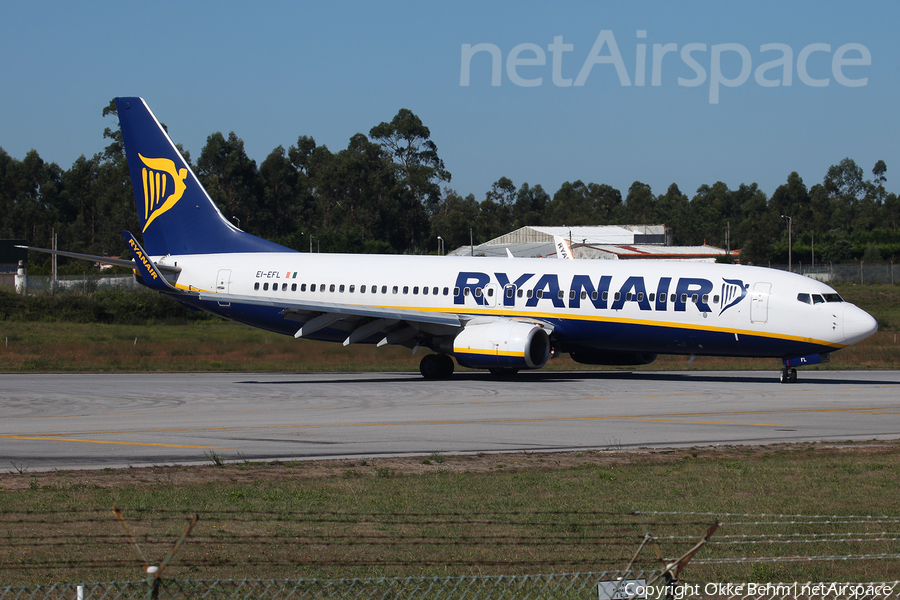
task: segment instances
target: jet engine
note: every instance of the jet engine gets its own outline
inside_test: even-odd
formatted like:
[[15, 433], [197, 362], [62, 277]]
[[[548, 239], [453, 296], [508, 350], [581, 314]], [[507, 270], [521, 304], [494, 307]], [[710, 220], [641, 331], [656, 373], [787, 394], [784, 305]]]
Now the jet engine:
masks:
[[471, 368], [482, 369], [538, 369], [545, 365], [549, 357], [551, 347], [549, 336], [544, 329], [531, 323], [501, 319], [492, 321], [470, 323], [454, 338], [452, 345], [452, 352], [460, 365]]

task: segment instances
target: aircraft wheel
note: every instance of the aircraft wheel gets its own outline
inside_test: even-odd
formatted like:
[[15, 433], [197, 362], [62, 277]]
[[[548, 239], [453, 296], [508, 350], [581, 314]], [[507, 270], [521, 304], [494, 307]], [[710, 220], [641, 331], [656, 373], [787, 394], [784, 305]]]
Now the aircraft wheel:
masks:
[[791, 384], [793, 384], [797, 382], [797, 370], [793, 368], [791, 369], [790, 370], [789, 379]]
[[452, 374], [454, 366], [451, 358], [447, 355], [433, 354], [424, 356], [420, 363], [420, 373], [427, 379], [443, 379], [447, 378]]
[[449, 378], [454, 371], [455, 366], [453, 360], [449, 355], [444, 354], [436, 355], [440, 364], [441, 370], [441, 378]]
[[786, 384], [790, 382], [790, 377], [789, 370], [786, 368], [781, 371], [780, 383], [781, 382], [782, 384]]

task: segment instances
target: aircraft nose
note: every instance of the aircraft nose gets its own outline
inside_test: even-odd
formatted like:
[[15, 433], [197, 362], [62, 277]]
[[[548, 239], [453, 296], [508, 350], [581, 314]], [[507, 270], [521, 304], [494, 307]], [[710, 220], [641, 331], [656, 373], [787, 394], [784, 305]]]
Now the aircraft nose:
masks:
[[878, 323], [873, 317], [861, 309], [849, 303], [845, 308], [843, 318], [844, 342], [849, 345], [854, 344], [867, 338], [874, 334], [878, 328]]

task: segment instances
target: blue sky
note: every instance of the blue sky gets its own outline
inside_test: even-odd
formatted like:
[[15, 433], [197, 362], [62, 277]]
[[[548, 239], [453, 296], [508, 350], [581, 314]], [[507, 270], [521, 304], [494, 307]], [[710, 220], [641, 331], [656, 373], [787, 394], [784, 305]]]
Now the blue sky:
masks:
[[[828, 167], [850, 156], [869, 174], [876, 160], [886, 160], [889, 191], [900, 192], [900, 149], [897, 144], [900, 80], [900, 45], [895, 41], [900, 5], [894, 2], [647, 2], [482, 2], [283, 2], [30, 2], [4, 3], [0, 55], [0, 147], [19, 159], [31, 148], [67, 169], [80, 154], [91, 155], [105, 146], [101, 131], [115, 122], [101, 117], [102, 108], [115, 96], [142, 95], [176, 141], [197, 157], [211, 133], [235, 131], [258, 164], [279, 144], [287, 148], [304, 134], [338, 152], [351, 138], [408, 107], [429, 127], [457, 191], [481, 198], [501, 176], [555, 192], [565, 180], [607, 183], [625, 192], [635, 179], [649, 184], [658, 195], [674, 182], [689, 196], [702, 184], [723, 181], [730, 187], [756, 182], [768, 196], [796, 170], [809, 186], [821, 181]], [[486, 51], [472, 56], [469, 85], [461, 85], [462, 45], [493, 44], [501, 54], [500, 86], [492, 86], [491, 55]], [[791, 85], [784, 85], [784, 67], [771, 68], [762, 75], [780, 85], [766, 88], [755, 81], [759, 65], [786, 56], [783, 50], [760, 51], [765, 43], [789, 48]], [[562, 52], [558, 78], [575, 81], [586, 67], [583, 85], [555, 85], [552, 44], [557, 36], [572, 49]], [[591, 53], [602, 31], [614, 40], [630, 85], [622, 85], [609, 43]], [[651, 85], [653, 44], [674, 44], [676, 49], [662, 56], [658, 86]], [[719, 79], [731, 80], [733, 87], [718, 85], [718, 103], [710, 103], [714, 47], [720, 59]], [[693, 86], [678, 83], [701, 80], [683, 53], [690, 43], [706, 46], [687, 55], [704, 71], [703, 83]], [[637, 85], [639, 44], [646, 48], [645, 85]], [[807, 85], [797, 65], [805, 47], [814, 49], [804, 61]], [[858, 82], [855, 87], [840, 84], [834, 70], [841, 58], [837, 74]], [[513, 75], [540, 85], [518, 86], [509, 75]], [[858, 45], [837, 56], [840, 47]]]

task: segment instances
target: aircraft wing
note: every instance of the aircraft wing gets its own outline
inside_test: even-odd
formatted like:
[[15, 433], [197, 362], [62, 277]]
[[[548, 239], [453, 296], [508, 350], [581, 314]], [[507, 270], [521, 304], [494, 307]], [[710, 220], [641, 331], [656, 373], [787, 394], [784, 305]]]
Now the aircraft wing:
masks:
[[[437, 327], [458, 328], [464, 324], [456, 314], [452, 314], [388, 307], [293, 300], [289, 299], [200, 292], [199, 301], [214, 301], [224, 306], [229, 303], [280, 308], [286, 319], [304, 321], [303, 326], [296, 332], [295, 337], [299, 338], [308, 336], [339, 321], [352, 322], [355, 327], [345, 341], [344, 345], [360, 341], [379, 332], [396, 332], [400, 337], [411, 328], [415, 330]], [[391, 336], [387, 334], [382, 343], [397, 343], [390, 340]]]
[[263, 297], [236, 295], [216, 293], [200, 293], [199, 300], [214, 301], [221, 303], [231, 303], [278, 307], [290, 310], [308, 312], [325, 312], [350, 316], [389, 318], [426, 323], [454, 326], [458, 327], [462, 324], [457, 314], [451, 314], [401, 309], [386, 307], [319, 302], [297, 301], [282, 298], [274, 299]]

